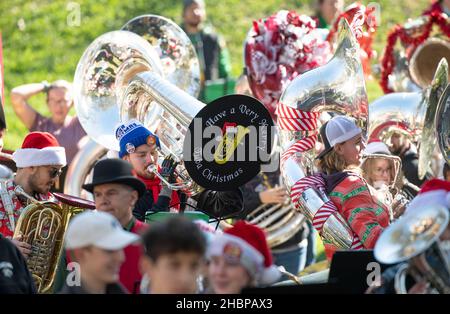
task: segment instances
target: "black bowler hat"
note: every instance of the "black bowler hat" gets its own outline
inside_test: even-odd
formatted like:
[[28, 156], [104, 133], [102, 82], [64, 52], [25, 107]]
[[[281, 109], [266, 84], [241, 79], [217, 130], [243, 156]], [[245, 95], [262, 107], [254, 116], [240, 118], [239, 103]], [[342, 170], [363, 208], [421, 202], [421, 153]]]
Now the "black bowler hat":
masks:
[[114, 183], [123, 184], [131, 187], [137, 191], [140, 197], [145, 193], [146, 187], [144, 183], [132, 174], [132, 169], [131, 165], [127, 162], [120, 159], [115, 158], [113, 159], [104, 159], [97, 162], [94, 167], [93, 171], [93, 176], [92, 183], [83, 185], [82, 188], [92, 193], [95, 186], [110, 183]]

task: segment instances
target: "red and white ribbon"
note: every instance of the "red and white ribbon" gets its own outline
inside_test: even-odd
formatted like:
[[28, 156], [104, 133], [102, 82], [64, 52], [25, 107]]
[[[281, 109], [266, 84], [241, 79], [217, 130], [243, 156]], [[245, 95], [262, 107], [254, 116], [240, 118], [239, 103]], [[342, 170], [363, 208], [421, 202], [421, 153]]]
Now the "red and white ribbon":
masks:
[[[279, 102], [276, 111], [277, 117], [277, 122], [280, 128], [284, 130], [295, 131], [316, 131], [317, 129], [317, 119], [321, 113], [313, 112], [307, 112], [289, 107]], [[314, 188], [325, 194], [325, 182], [321, 175], [318, 174], [305, 177], [296, 182], [291, 189], [291, 198], [297, 209], [299, 205], [299, 199], [302, 193], [308, 188]], [[303, 153], [308, 151], [314, 147], [317, 140], [317, 132], [314, 134], [299, 140], [288, 148], [281, 156], [281, 165], [295, 153]], [[324, 225], [331, 215], [337, 212], [337, 207], [330, 199], [322, 205], [322, 206], [314, 215], [312, 223], [315, 229], [321, 234]], [[358, 235], [353, 232], [353, 237], [351, 249], [356, 250], [364, 249]]]

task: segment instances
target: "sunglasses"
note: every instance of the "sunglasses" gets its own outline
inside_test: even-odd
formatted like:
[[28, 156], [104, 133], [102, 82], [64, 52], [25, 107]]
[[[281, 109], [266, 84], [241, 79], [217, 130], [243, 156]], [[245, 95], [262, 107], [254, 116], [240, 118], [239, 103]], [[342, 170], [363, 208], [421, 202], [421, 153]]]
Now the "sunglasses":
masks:
[[53, 178], [51, 179], [58, 177], [62, 174], [62, 171], [63, 170], [54, 168], [50, 170], [49, 173], [50, 178]]

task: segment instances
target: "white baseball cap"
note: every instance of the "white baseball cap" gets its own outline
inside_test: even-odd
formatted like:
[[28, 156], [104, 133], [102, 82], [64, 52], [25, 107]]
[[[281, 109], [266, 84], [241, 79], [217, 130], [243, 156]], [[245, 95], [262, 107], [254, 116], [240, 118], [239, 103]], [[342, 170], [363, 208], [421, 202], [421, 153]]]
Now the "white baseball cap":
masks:
[[317, 158], [320, 159], [326, 154], [331, 151], [336, 144], [342, 143], [362, 133], [361, 128], [357, 127], [354, 120], [346, 116], [340, 116], [336, 116], [331, 119], [323, 125], [320, 130], [320, 135], [322, 139], [324, 146], [324, 150], [319, 154]]
[[380, 154], [391, 155], [391, 154], [387, 145], [380, 140], [372, 140], [371, 142], [370, 140], [364, 151], [365, 156], [366, 155], [375, 154]]
[[124, 230], [117, 219], [110, 214], [97, 211], [86, 211], [75, 216], [71, 221], [68, 227], [65, 240], [65, 245], [66, 249], [73, 249], [86, 247], [91, 245], [106, 250], [117, 250], [122, 249], [130, 244], [139, 240], [139, 236]]

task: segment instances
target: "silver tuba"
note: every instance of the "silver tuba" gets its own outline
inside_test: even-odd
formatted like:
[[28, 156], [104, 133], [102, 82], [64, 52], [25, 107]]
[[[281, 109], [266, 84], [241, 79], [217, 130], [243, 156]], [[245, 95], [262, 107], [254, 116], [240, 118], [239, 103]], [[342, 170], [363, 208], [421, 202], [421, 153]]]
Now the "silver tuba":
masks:
[[[198, 60], [193, 46], [186, 34], [172, 21], [163, 17], [154, 15], [145, 15], [133, 19], [126, 23], [122, 31], [115, 31], [100, 36], [87, 48], [78, 64], [74, 79], [75, 95], [75, 107], [81, 123], [91, 140], [77, 155], [68, 169], [64, 192], [71, 195], [81, 195], [81, 187], [96, 161], [105, 156], [108, 150], [118, 151], [118, 144], [114, 134], [115, 127], [121, 122], [136, 118], [152, 131], [161, 136], [162, 154], [165, 155], [176, 150], [173, 143], [179, 143], [181, 134], [173, 118], [183, 115], [187, 105], [181, 104], [181, 100], [192, 100], [191, 107], [197, 110], [205, 105], [195, 100], [200, 90], [200, 72]], [[140, 98], [144, 94], [148, 95], [147, 91], [139, 90], [141, 79], [136, 76], [143, 73], [151, 73], [166, 86], [177, 86], [176, 90], [183, 93], [174, 105], [184, 109], [175, 113], [154, 99]], [[180, 87], [188, 93], [179, 90]]]
[[427, 292], [436, 292], [446, 294], [450, 294], [450, 261], [447, 256], [443, 253], [440, 243], [439, 237], [447, 228], [449, 221], [449, 216], [448, 209], [441, 205], [437, 204], [417, 204], [418, 206], [412, 206], [402, 217], [392, 224], [382, 233], [377, 242], [374, 249], [374, 256], [380, 262], [386, 264], [394, 264], [408, 261], [408, 264], [401, 264], [395, 276], [394, 286], [397, 294], [404, 294], [409, 293], [406, 284], [406, 280], [407, 276], [412, 277], [414, 282], [418, 283], [425, 279], [430, 283], [433, 290]]
[[[292, 108], [308, 112], [319, 112], [330, 111], [353, 116], [365, 133], [367, 122], [367, 108], [368, 104], [363, 71], [358, 51], [359, 46], [347, 22], [344, 18], [340, 24], [339, 43], [334, 56], [327, 64], [309, 71], [294, 79], [283, 93], [280, 99], [280, 103]], [[282, 177], [289, 194], [292, 188], [297, 181], [313, 173], [315, 153], [313, 148], [303, 154], [295, 153], [282, 163], [280, 167]], [[321, 232], [321, 236], [324, 241], [342, 249], [348, 249], [352, 248], [353, 235], [352, 231], [343, 217], [338, 213], [334, 213], [325, 223]], [[317, 212], [327, 200], [327, 196], [312, 188], [304, 190], [299, 200], [300, 210], [311, 222]], [[283, 151], [287, 150], [292, 143], [296, 141], [316, 133], [318, 130], [308, 131], [295, 131], [279, 130], [280, 141]]]
[[448, 82], [448, 65], [446, 60], [442, 59], [438, 66], [432, 82], [430, 86], [420, 92], [412, 92], [392, 93], [384, 95], [373, 102], [369, 105], [369, 138], [379, 138], [386, 142], [388, 137], [394, 132], [399, 132], [407, 136], [414, 142], [421, 142], [419, 150], [419, 178], [423, 178], [428, 170], [433, 151], [436, 145], [435, 126], [435, 119], [439, 100]]
[[440, 151], [445, 161], [450, 165], [450, 88], [448, 84], [445, 90], [439, 101], [434, 123], [435, 124], [436, 138], [437, 136]]

